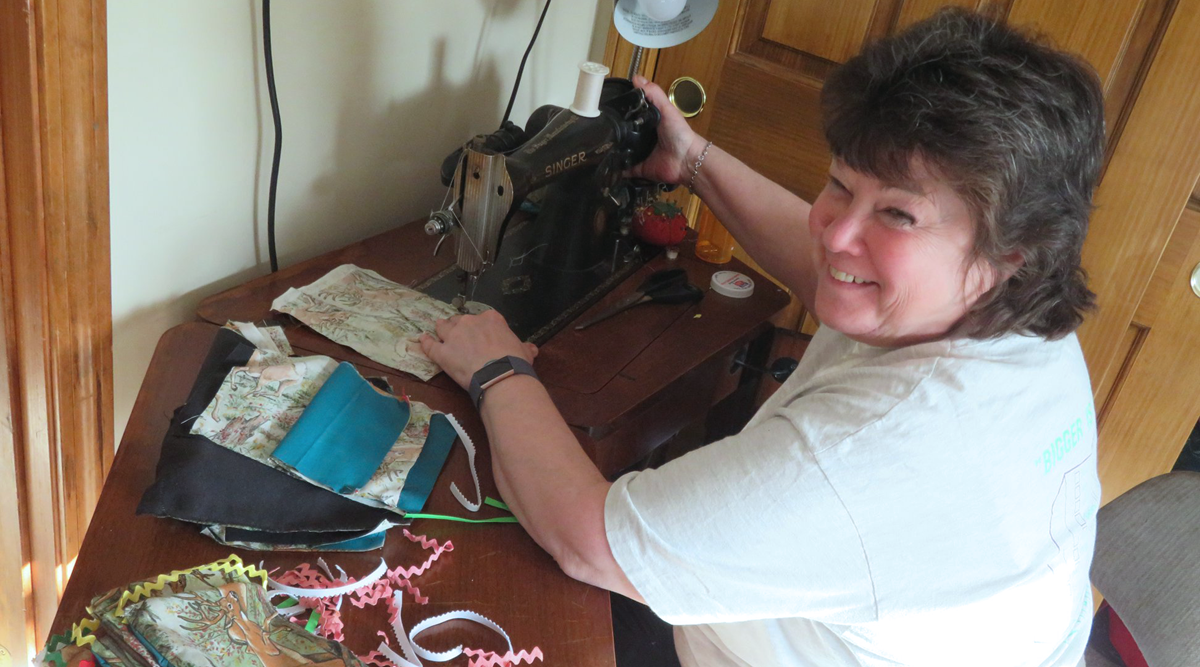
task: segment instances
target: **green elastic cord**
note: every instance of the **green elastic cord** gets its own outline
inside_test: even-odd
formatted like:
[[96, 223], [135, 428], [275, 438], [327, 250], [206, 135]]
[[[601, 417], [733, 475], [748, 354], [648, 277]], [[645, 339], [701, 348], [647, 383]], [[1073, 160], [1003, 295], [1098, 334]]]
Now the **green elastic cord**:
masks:
[[[454, 521], [468, 523], [519, 523], [515, 516], [508, 516], [485, 519], [472, 519], [445, 515], [416, 513], [404, 513], [405, 518], [443, 520]], [[509, 512], [512, 512], [504, 502], [487, 496], [484, 500], [484, 504], [496, 508]]]
[[507, 504], [499, 500], [495, 499], [491, 497], [485, 497], [484, 504], [512, 513]]
[[311, 633], [315, 633], [320, 620], [320, 614], [319, 610], [314, 609], [306, 625], [306, 630]]
[[289, 608], [298, 604], [297, 600], [293, 598], [287, 598], [282, 603], [278, 605], [278, 608], [283, 609]]
[[419, 513], [407, 513], [403, 516], [407, 518], [418, 519], [445, 520], [467, 523], [483, 524], [494, 523], [518, 523], [517, 517], [512, 516], [508, 516], [485, 519], [471, 519], [460, 517], [444, 515]]

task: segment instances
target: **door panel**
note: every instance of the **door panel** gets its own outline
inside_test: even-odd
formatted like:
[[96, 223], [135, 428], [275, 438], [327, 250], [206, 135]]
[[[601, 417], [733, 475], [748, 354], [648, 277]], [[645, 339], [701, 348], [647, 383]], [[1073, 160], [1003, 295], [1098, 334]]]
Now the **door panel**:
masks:
[[[1107, 502], [1146, 479], [1170, 469], [1200, 415], [1200, 298], [1193, 293], [1189, 284], [1192, 272], [1200, 263], [1200, 237], [1189, 232], [1192, 240], [1182, 261], [1166, 286], [1156, 324], [1147, 329], [1134, 361], [1125, 367], [1111, 397], [1101, 430], [1101, 445], [1098, 462], [1102, 481], [1103, 502]], [[1177, 229], [1200, 230], [1200, 208], [1189, 207], [1182, 216]]]
[[[900, 0], [856, 1], [843, 3], [826, 3], [809, 0], [743, 0], [744, 13], [735, 31], [732, 53], [750, 57], [762, 63], [780, 65], [779, 74], [808, 76], [817, 88], [831, 70], [854, 54], [867, 41], [886, 35], [900, 5]], [[847, 25], [849, 31], [839, 36], [827, 36], [839, 22]], [[787, 14], [813, 18], [788, 19]], [[850, 43], [859, 45], [852, 50], [845, 48]]]
[[[1122, 368], [1130, 368], [1136, 359], [1147, 332], [1147, 328], [1132, 323], [1125, 332], [1118, 346], [1120, 357], [1124, 360]], [[1112, 395], [1113, 388], [1123, 380], [1127, 373], [1114, 373], [1105, 378], [1094, 390], [1094, 397], [1107, 397]], [[1102, 423], [1111, 407], [1106, 400], [1096, 400], [1097, 420], [1098, 424]]]
[[[878, 0], [848, 0], [838, 3], [819, 3], [777, 0], [769, 3], [761, 37], [801, 52], [838, 63], [843, 62], [860, 50], [879, 4]], [[824, 26], [823, 30], [812, 30], [810, 26]]]
[[819, 89], [809, 83], [781, 77], [751, 65], [748, 59], [730, 58], [726, 62], [720, 103], [713, 111], [713, 124], [708, 136], [715, 143], [774, 180], [811, 201], [823, 186], [829, 165], [829, 154], [820, 128]]
[[[1195, 211], [1200, 211], [1200, 201], [1193, 200], [1189, 204], [1189, 209], [1181, 216], [1156, 268], [1144, 297], [1139, 303], [1133, 319], [1134, 325], [1149, 329], [1153, 327], [1163, 307], [1163, 303], [1172, 293], [1172, 285], [1179, 272], [1184, 269], [1192, 243], [1200, 236], [1200, 215], [1196, 215]], [[1168, 318], [1174, 314], [1168, 311]]]
[[1103, 3], [1090, 0], [1077, 0], [1049, 2], [1042, 0], [1014, 0], [1008, 19], [1015, 25], [1034, 27], [1054, 37], [1057, 45], [1081, 55], [1094, 66], [1107, 90], [1132, 34], [1135, 20], [1145, 0], [1109, 0]]
[[[956, 6], [971, 9], [981, 10], [989, 6], [1000, 4], [994, 1], [982, 0], [907, 0], [902, 6], [894, 29], [899, 30], [919, 21], [929, 17], [939, 9], [948, 6]], [[1001, 15], [1007, 11], [1000, 11]]]
[[[1200, 172], [1200, 89], [1195, 86], [1195, 70], [1200, 61], [1200, 41], [1194, 37], [1200, 29], [1200, 0], [1183, 0], [1180, 4], [1157, 52], [1112, 157], [1096, 197], [1096, 208], [1082, 258], [1093, 290], [1098, 294], [1100, 309], [1086, 320], [1079, 333], [1093, 377], [1093, 387], [1101, 387], [1109, 373], [1115, 373], [1120, 369], [1119, 341], [1131, 322]], [[1106, 397], [1097, 396], [1100, 405]]]

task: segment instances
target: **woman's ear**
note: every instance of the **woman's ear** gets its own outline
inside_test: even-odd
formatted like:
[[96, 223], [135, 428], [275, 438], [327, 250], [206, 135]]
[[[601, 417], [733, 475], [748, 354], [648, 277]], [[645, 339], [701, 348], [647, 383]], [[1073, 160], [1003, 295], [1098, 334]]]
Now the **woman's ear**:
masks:
[[976, 256], [967, 266], [963, 281], [963, 299], [968, 308], [972, 307], [977, 300], [997, 286], [1003, 283], [1015, 272], [1017, 267], [1010, 268], [1007, 262], [999, 266], [981, 256]]
[[998, 265], [991, 262], [982, 257], [977, 257], [971, 264], [966, 273], [964, 283], [964, 296], [967, 303], [972, 304], [979, 298], [997, 286], [1007, 282], [1024, 264], [1024, 256], [1019, 252], [1015, 252], [1003, 257]]
[[1005, 282], [1015, 274], [1025, 264], [1025, 259], [1022, 253], [1017, 250], [1002, 258], [1003, 265], [998, 268], [1000, 274], [998, 282]]

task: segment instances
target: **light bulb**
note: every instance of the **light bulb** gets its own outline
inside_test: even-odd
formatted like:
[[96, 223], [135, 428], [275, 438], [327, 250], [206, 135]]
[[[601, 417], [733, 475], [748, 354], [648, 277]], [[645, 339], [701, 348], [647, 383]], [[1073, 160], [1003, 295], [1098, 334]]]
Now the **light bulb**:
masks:
[[638, 0], [642, 11], [652, 19], [656, 21], [663, 22], [672, 20], [680, 14], [686, 5], [686, 0]]

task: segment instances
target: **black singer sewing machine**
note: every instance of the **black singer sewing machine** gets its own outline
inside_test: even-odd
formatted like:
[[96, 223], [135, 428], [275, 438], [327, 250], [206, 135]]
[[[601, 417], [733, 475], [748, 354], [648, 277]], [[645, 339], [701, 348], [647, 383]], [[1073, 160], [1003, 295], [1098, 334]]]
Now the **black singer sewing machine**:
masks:
[[493, 134], [479, 135], [447, 157], [442, 167], [442, 181], [449, 189], [442, 209], [432, 212], [425, 232], [444, 235], [437, 248], [450, 236], [455, 236], [456, 264], [419, 285], [418, 289], [464, 309], [469, 301], [482, 302], [500, 311], [520, 338], [540, 344], [637, 269], [659, 249], [636, 242], [628, 233], [632, 211], [657, 195], [659, 185], [647, 182], [634, 183], [622, 177], [623, 170], [645, 159], [656, 145], [659, 113], [627, 79], [603, 78], [608, 69], [594, 63], [583, 63], [574, 104], [566, 109], [548, 104], [534, 111], [523, 129], [508, 121]]

